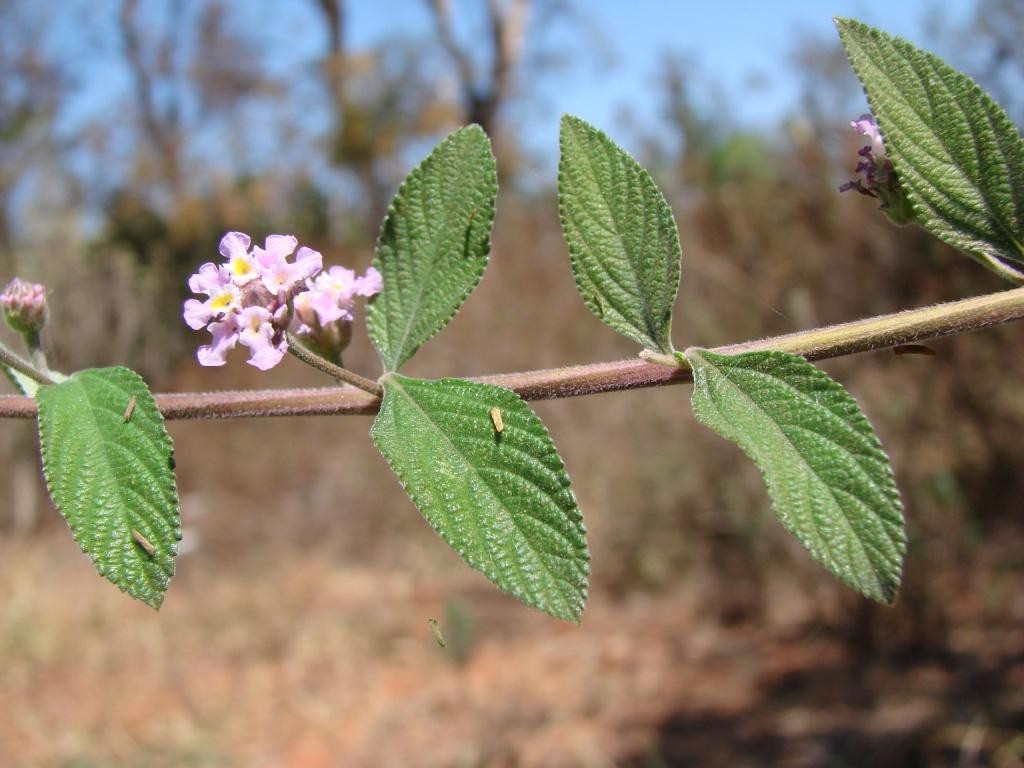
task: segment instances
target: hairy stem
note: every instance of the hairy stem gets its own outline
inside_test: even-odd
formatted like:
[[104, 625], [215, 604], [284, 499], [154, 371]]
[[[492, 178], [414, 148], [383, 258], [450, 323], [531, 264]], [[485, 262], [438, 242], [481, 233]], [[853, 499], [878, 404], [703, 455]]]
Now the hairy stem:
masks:
[[383, 393], [381, 386], [375, 382], [337, 365], [310, 351], [291, 332], [287, 332], [288, 350], [291, 354], [303, 362], [339, 380], [352, 385], [374, 396], [379, 399]]
[[[0, 362], [42, 384], [55, 384], [54, 380], [50, 377], [46, 371], [38, 369], [31, 364], [20, 357], [10, 350], [4, 345], [0, 343]], [[43, 366], [45, 369], [45, 358], [43, 358]], [[0, 416], [6, 415], [1, 413]]]
[[[908, 344], [1024, 319], [1024, 287], [1011, 290], [817, 329], [719, 347], [712, 350], [725, 355], [760, 350], [779, 350], [801, 355], [812, 361]], [[166, 419], [209, 419], [292, 415], [375, 414], [381, 399], [370, 391], [336, 386], [332, 388], [264, 390], [202, 393], [157, 394], [157, 403]], [[527, 400], [552, 399], [681, 383], [693, 378], [685, 363], [672, 367], [637, 358], [610, 362], [517, 373], [475, 377], [475, 380], [508, 387]], [[7, 395], [0, 398], [0, 418], [34, 418], [36, 411], [33, 399]]]

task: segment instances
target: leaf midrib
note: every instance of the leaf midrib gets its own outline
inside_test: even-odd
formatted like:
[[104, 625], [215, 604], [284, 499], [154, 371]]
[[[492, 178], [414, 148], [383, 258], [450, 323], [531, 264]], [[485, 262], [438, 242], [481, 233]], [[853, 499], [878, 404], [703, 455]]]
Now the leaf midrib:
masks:
[[[115, 441], [107, 439], [97, 417], [97, 411], [100, 406], [90, 395], [89, 389], [82, 384], [81, 380], [76, 380], [75, 384], [82, 392], [89, 409], [90, 420], [99, 444], [102, 450], [107, 476], [116, 476], [117, 472], [112, 457], [110, 445], [117, 445]], [[131, 529], [132, 523], [128, 518], [127, 509], [130, 505], [129, 499], [123, 492], [125, 485], [115, 482], [112, 487], [118, 502], [113, 510], [122, 529]], [[151, 590], [159, 596], [162, 590], [159, 583], [153, 584], [153, 578], [145, 567], [145, 563], [140, 557], [136, 557], [141, 575]], [[97, 381], [121, 394], [124, 392], [104, 377], [94, 377]], [[166, 573], [166, 570], [158, 558], [153, 558], [152, 562], [160, 572]], [[152, 499], [148, 499], [133, 488], [133, 493], [144, 499], [151, 509], [154, 505]], [[114, 547], [118, 541], [115, 534], [108, 542], [108, 547]], [[151, 475], [150, 468], [145, 466], [145, 462], [139, 459], [139, 463], [147, 473]], [[135, 452], [128, 451], [129, 456], [139, 456]], [[152, 510], [159, 519], [159, 509]], [[110, 408], [102, 407], [107, 412]], [[115, 533], [112, 526], [111, 534]], [[159, 535], [165, 535], [162, 530]]]
[[[725, 370], [701, 355], [705, 364], [717, 371], [733, 390], [737, 392], [769, 421], [776, 432], [793, 451], [814, 478], [818, 485], [823, 486], [832, 502], [839, 511], [841, 519], [860, 547], [864, 558], [871, 564], [880, 594], [885, 595], [887, 590], [884, 588], [883, 581], [868, 551], [868, 547], [852, 524], [829, 484], [823, 481], [808, 461], [799, 448], [762, 406], [731, 380]], [[786, 382], [776, 377], [770, 377], [798, 394], [802, 394]], [[821, 544], [827, 544], [815, 528], [815, 534]], [[832, 552], [832, 547], [823, 545], [822, 549]], [[721, 411], [716, 404], [716, 409], [724, 416]], [[885, 581], [890, 580], [885, 576]]]
[[[555, 587], [563, 606], [573, 613], [572, 604], [558, 588], [562, 581], [549, 567], [541, 554], [534, 547], [528, 536], [524, 534], [511, 510], [496, 495], [489, 481], [480, 474], [459, 448], [429, 414], [409, 393], [401, 384], [398, 377], [389, 375], [383, 378], [396, 391], [400, 392], [430, 424], [459, 458], [461, 462], [479, 478], [498, 507], [502, 509], [531, 552], [541, 568]], [[477, 543], [485, 541], [479, 526], [478, 515], [474, 515], [474, 526], [477, 536]], [[485, 544], [479, 548], [486, 552], [492, 566], [497, 564], [493, 554]], [[515, 565], [520, 578], [520, 584], [529, 586], [529, 580], [525, 578], [521, 568]]]
[[[583, 150], [589, 172], [584, 171], [596, 188], [610, 214], [616, 238], [630, 268], [635, 284], [635, 294], [639, 299], [643, 309], [642, 313], [649, 339], [654, 342], [660, 351], [670, 353], [662, 342], [660, 331], [656, 329], [650, 303], [645, 291], [641, 287], [641, 282], [637, 267], [626, 246], [618, 218], [602, 184], [598, 180], [590, 152]], [[620, 169], [628, 176], [639, 176], [635, 169], [627, 166]], [[573, 138], [577, 148], [577, 153], [580, 153], [580, 144], [573, 129]], [[604, 146], [601, 138], [597, 137], [601, 147], [601, 151], [607, 154], [608, 147]], [[646, 204], [641, 183], [640, 198], [646, 209]], [[646, 218], [644, 224], [644, 237], [646, 242]], [[618, 158], [612, 157], [613, 162]], [[635, 181], [642, 181], [638, 177]]]

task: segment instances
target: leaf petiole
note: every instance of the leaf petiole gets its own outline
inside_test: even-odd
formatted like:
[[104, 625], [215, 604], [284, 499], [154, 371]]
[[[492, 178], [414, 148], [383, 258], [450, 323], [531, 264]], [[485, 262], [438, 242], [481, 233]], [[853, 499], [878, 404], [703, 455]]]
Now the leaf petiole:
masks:
[[376, 396], [381, 397], [383, 393], [381, 386], [375, 382], [337, 365], [315, 354], [306, 347], [290, 332], [286, 332], [288, 344], [288, 350], [293, 356], [312, 367], [340, 380]]

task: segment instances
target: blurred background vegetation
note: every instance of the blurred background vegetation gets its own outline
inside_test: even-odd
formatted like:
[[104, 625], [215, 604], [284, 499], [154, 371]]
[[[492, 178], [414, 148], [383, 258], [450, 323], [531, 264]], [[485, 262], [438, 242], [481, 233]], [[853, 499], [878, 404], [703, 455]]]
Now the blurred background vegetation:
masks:
[[[366, 417], [174, 424], [185, 538], [176, 578], [160, 615], [134, 604], [92, 573], [44, 494], [31, 424], [7, 423], [0, 433], [0, 753], [9, 765], [878, 766], [1024, 764], [1024, 472], [1024, 367], [1015, 326], [935, 342], [936, 357], [868, 354], [824, 366], [858, 397], [890, 451], [905, 502], [911, 542], [901, 597], [893, 609], [871, 606], [815, 566], [773, 518], [757, 471], [735, 449], [692, 422], [684, 387], [536, 404], [566, 459], [588, 525], [593, 556], [592, 598], [582, 628], [563, 627], [514, 603], [460, 563], [417, 514], [368, 440]], [[599, 4], [554, 0], [428, 0], [388, 6], [422, 19], [416, 29], [355, 43], [348, 27], [356, 0], [233, 3], [222, 0], [1, 1], [0, 6], [0, 274], [46, 282], [52, 302], [51, 360], [59, 368], [130, 364], [161, 391], [319, 384], [318, 376], [293, 364], [263, 375], [236, 361], [223, 369], [201, 370], [192, 356], [199, 339], [179, 319], [187, 274], [214, 255], [222, 232], [294, 233], [334, 263], [366, 267], [378, 224], [399, 181], [437, 139], [462, 123], [480, 122], [494, 140], [502, 185], [489, 275], [448, 330], [426, 346], [408, 370], [423, 377], [507, 371], [626, 357], [636, 351], [590, 316], [575, 292], [558, 223], [554, 184], [555, 131], [538, 150], [536, 124], [555, 125], [567, 72], [586, 70], [591, 89], [629, 58], [631, 46]], [[642, 84], [652, 117], [624, 102], [606, 129], [650, 168], [675, 209], [685, 256], [674, 338], [681, 344], [716, 345], [998, 290], [998, 280], [918, 229], [891, 227], [868, 200], [835, 191], [851, 175], [859, 140], [847, 125], [866, 108], [837, 40], [795, 30], [786, 67], [798, 96], [789, 114], [754, 126], [691, 50], [665, 49]], [[1019, 122], [1024, 116], [1024, 6], [1017, 0], [979, 0], [953, 19], [938, 3], [920, 20], [918, 40], [979, 79]], [[365, 336], [358, 334], [348, 364], [374, 376], [377, 364]], [[426, 619], [437, 617], [449, 648], [437, 648]]]

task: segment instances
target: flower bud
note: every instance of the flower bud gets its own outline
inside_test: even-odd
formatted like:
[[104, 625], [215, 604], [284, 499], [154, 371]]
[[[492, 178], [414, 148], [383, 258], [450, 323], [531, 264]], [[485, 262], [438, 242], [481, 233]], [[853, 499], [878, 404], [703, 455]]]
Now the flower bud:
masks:
[[22, 334], [38, 334], [47, 322], [48, 312], [44, 286], [26, 281], [15, 277], [6, 287], [0, 297], [0, 304], [3, 308], [5, 318], [10, 327]]
[[293, 301], [295, 331], [307, 346], [320, 356], [336, 364], [341, 365], [342, 354], [350, 342], [352, 335], [352, 315], [348, 311], [339, 317], [324, 324], [320, 323], [320, 318], [312, 304], [312, 293], [307, 291], [297, 295]]

